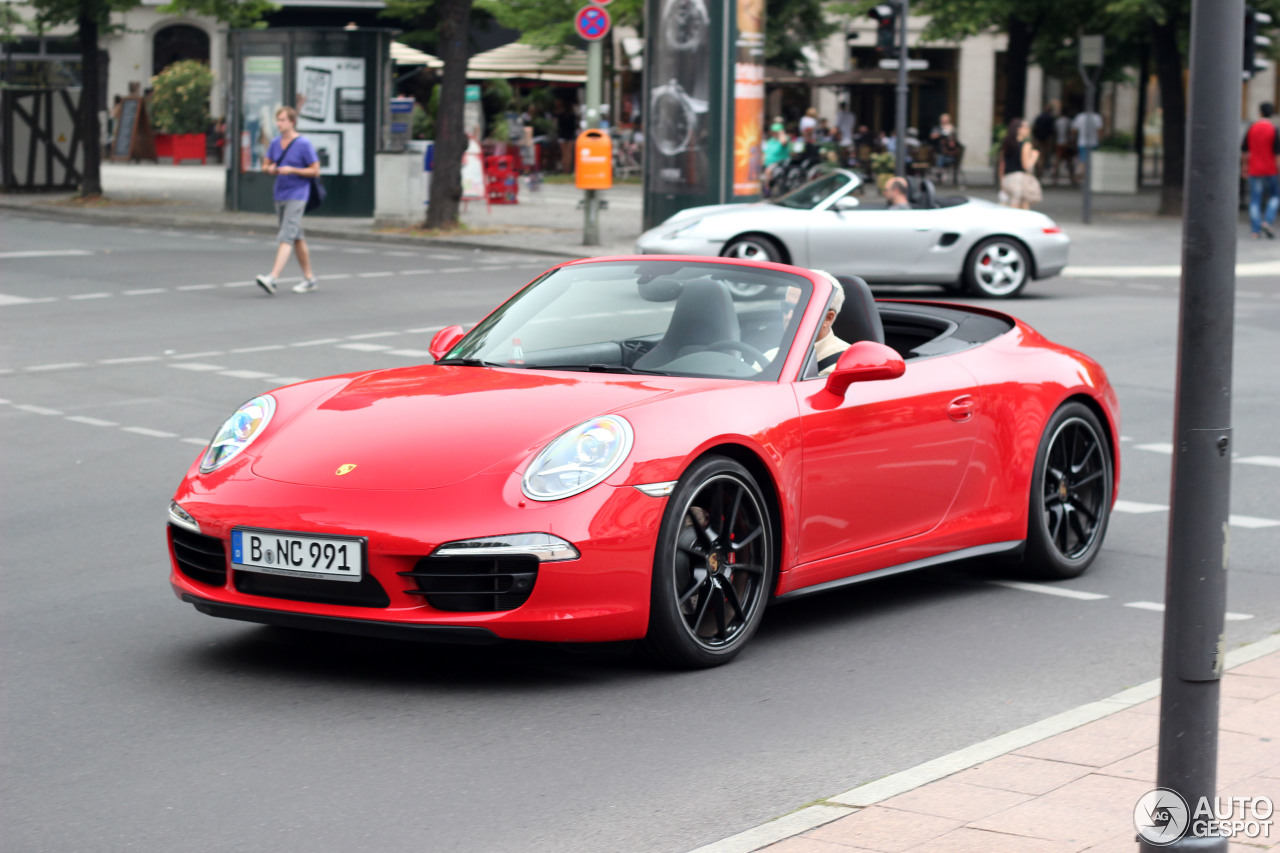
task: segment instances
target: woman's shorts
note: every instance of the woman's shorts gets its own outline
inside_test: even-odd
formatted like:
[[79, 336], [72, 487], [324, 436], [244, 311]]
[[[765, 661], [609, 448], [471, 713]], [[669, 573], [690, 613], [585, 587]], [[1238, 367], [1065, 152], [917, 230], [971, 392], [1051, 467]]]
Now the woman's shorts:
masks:
[[277, 243], [292, 243], [305, 238], [302, 222], [306, 207], [307, 200], [276, 200], [275, 205], [279, 226], [277, 238]]
[[1007, 173], [1002, 180], [1001, 189], [1008, 194], [1010, 204], [1017, 206], [1024, 202], [1030, 204], [1039, 203], [1042, 199], [1042, 189], [1040, 183], [1033, 175], [1023, 171]]

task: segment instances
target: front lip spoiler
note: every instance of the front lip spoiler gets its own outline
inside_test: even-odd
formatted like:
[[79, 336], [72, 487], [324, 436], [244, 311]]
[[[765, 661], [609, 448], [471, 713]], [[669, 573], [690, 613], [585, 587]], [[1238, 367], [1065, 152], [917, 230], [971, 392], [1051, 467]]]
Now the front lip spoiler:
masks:
[[495, 645], [506, 641], [484, 627], [408, 624], [297, 613], [215, 602], [182, 591], [181, 600], [191, 604], [199, 611], [207, 615], [281, 627], [349, 634], [374, 638], [470, 645]]

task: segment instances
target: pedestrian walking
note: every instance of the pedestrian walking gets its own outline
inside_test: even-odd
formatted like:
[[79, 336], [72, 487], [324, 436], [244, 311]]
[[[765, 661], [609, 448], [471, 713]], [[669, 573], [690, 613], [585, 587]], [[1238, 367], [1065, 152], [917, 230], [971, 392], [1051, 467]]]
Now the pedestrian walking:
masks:
[[1080, 164], [1087, 169], [1089, 164], [1090, 152], [1097, 149], [1103, 128], [1103, 118], [1096, 112], [1081, 112], [1074, 117], [1070, 126], [1076, 133], [1076, 140]]
[[1054, 149], [1054, 129], [1056, 117], [1059, 110], [1057, 100], [1052, 100], [1047, 103], [1042, 111], [1033, 122], [1031, 132], [1032, 141], [1039, 154], [1035, 169], [1035, 176], [1039, 179], [1050, 166]]
[[264, 160], [263, 171], [276, 177], [273, 194], [279, 226], [276, 257], [270, 274], [256, 276], [256, 282], [269, 296], [276, 293], [278, 279], [288, 262], [291, 252], [296, 250], [298, 261], [303, 273], [303, 280], [291, 289], [297, 293], [313, 292], [317, 286], [303, 229], [303, 218], [312, 189], [312, 179], [320, 175], [319, 159], [311, 142], [296, 132], [297, 110], [286, 106], [276, 110], [275, 119], [280, 135], [271, 142]]
[[1061, 165], [1066, 164], [1069, 182], [1072, 186], [1076, 186], [1077, 182], [1075, 170], [1076, 150], [1070, 139], [1072, 120], [1063, 110], [1054, 121], [1054, 140], [1055, 144], [1053, 170], [1052, 176], [1054, 185], [1058, 185], [1058, 176]]
[[1002, 192], [1008, 196], [1008, 204], [1013, 208], [1030, 209], [1031, 205], [1040, 201], [1042, 197], [1042, 189], [1033, 172], [1040, 154], [1030, 140], [1031, 127], [1021, 119], [1013, 119], [1009, 124], [1000, 152], [998, 163], [998, 177]]
[[[1248, 179], [1249, 199], [1249, 211], [1252, 239], [1259, 239], [1263, 234], [1274, 240], [1275, 234], [1273, 226], [1280, 210], [1280, 170], [1277, 165], [1280, 160], [1280, 133], [1271, 119], [1274, 109], [1272, 102], [1263, 102], [1259, 108], [1260, 117], [1249, 127], [1242, 144], [1243, 159], [1242, 174]], [[1263, 201], [1264, 193], [1269, 195], [1264, 214]]]

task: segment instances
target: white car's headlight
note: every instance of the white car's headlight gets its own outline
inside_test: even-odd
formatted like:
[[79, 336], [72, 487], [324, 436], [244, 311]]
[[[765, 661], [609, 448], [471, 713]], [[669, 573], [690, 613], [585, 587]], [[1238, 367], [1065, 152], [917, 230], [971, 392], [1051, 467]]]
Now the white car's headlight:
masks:
[[201, 460], [200, 469], [201, 473], [208, 473], [222, 466], [245, 448], [265, 429], [275, 411], [276, 403], [272, 395], [261, 395], [246, 402], [224, 423], [215, 435]]
[[696, 228], [703, 220], [702, 216], [691, 220], [683, 220], [673, 223], [675, 228], [664, 233], [664, 238], [669, 239], [684, 235]]
[[584, 491], [612, 474], [624, 461], [633, 444], [633, 432], [629, 422], [618, 416], [604, 416], [582, 423], [559, 436], [540, 452], [528, 468], [522, 480], [522, 492], [532, 500], [549, 501], [572, 496]]

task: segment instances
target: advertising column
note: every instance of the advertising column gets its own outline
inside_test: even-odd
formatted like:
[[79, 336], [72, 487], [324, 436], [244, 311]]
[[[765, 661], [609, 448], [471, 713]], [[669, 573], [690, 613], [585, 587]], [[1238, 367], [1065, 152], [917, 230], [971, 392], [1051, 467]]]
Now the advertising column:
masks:
[[644, 227], [651, 227], [687, 207], [751, 200], [759, 197], [763, 127], [763, 0], [647, 0], [646, 21]]
[[365, 163], [365, 60], [361, 57], [300, 57], [296, 63], [298, 129], [314, 146], [319, 160], [322, 175], [363, 176]]

